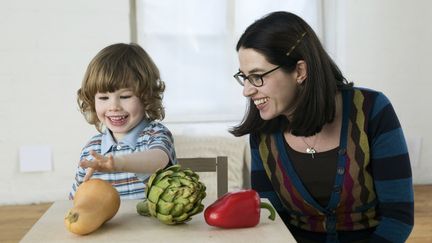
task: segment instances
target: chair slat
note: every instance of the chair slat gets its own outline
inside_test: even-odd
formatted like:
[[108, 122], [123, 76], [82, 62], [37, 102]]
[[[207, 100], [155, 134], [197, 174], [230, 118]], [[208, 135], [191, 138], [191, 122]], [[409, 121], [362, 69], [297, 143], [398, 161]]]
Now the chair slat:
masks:
[[228, 156], [219, 156], [217, 157], [206, 157], [184, 158], [178, 158], [178, 163], [184, 168], [189, 168], [195, 172], [217, 172], [217, 190], [218, 198], [225, 194], [228, 190]]

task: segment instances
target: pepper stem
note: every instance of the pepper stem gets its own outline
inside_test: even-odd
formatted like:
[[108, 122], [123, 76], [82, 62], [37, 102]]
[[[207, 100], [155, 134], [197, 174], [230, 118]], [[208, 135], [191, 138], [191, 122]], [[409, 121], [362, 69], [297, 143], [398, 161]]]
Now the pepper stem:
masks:
[[260, 204], [260, 208], [265, 208], [269, 210], [270, 212], [270, 216], [268, 217], [269, 219], [274, 221], [275, 219], [275, 211], [273, 207], [272, 208], [271, 204], [265, 202], [261, 202]]

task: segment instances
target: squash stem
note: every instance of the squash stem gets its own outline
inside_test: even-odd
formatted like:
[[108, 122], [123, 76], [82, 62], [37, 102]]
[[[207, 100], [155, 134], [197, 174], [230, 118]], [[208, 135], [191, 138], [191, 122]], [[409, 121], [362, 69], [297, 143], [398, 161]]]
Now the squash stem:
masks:
[[78, 221], [79, 215], [79, 213], [74, 212], [70, 211], [66, 217], [66, 218], [69, 222], [70, 223], [76, 223], [74, 222]]

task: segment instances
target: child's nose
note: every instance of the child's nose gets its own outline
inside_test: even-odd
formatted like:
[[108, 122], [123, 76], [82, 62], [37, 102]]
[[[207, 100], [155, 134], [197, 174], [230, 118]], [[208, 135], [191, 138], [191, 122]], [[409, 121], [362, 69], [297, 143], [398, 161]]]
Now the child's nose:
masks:
[[119, 110], [121, 109], [120, 102], [118, 99], [112, 99], [110, 103], [109, 109], [112, 110]]

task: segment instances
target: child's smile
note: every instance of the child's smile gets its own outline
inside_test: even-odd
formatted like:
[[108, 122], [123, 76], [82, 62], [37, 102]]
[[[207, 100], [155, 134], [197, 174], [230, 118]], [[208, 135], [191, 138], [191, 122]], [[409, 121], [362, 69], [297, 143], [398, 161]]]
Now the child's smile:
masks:
[[114, 126], [122, 126], [126, 124], [127, 122], [128, 115], [122, 115], [118, 116], [109, 116], [108, 119], [109, 119], [111, 124]]

